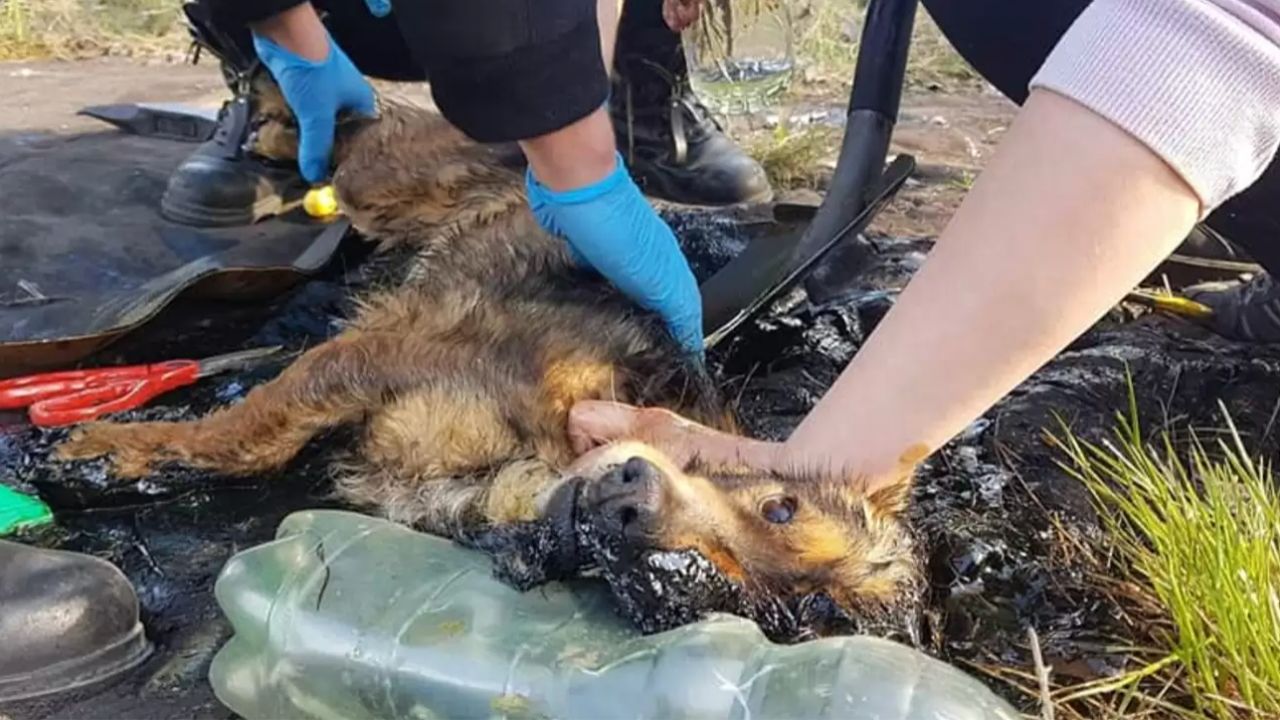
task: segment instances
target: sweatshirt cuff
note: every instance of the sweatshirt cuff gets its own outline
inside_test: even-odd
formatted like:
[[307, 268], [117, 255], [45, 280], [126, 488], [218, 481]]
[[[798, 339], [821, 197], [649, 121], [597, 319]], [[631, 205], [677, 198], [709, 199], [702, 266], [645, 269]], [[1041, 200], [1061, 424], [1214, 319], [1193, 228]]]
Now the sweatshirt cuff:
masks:
[[1253, 184], [1271, 162], [1280, 143], [1280, 47], [1252, 27], [1206, 0], [1094, 0], [1064, 35], [1029, 86], [1051, 90], [1084, 105], [1134, 136], [1162, 158], [1199, 195], [1202, 218], [1224, 201]]

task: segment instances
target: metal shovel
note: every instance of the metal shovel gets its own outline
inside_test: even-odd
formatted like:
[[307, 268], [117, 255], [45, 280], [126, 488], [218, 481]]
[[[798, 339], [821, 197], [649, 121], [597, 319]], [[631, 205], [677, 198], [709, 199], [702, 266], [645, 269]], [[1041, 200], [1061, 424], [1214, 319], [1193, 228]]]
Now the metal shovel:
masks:
[[896, 193], [915, 167], [914, 157], [902, 155], [885, 168], [891, 134], [898, 114], [917, 0], [870, 0], [866, 13], [841, 148], [829, 190], [807, 229], [791, 243], [774, 238], [755, 242], [702, 285], [705, 345], [711, 348], [800, 280], [834, 249], [842, 245], [841, 262], [843, 271], [853, 274], [864, 268], [874, 251], [857, 236]]

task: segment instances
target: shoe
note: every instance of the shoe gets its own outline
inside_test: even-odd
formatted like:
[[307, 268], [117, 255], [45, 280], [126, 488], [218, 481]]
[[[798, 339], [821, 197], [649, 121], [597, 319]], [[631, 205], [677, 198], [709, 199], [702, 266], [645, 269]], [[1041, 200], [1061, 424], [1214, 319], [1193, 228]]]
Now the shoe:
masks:
[[176, 223], [204, 227], [248, 225], [281, 212], [300, 201], [308, 187], [293, 163], [274, 162], [256, 155], [251, 151], [253, 133], [257, 123], [254, 84], [271, 81], [259, 65], [246, 32], [229, 33], [218, 30], [206, 2], [189, 2], [183, 6], [196, 50], [207, 49], [221, 61], [224, 78], [234, 97], [222, 106], [214, 136], [199, 147], [171, 175], [161, 202], [161, 216]]
[[252, 123], [252, 105], [248, 97], [238, 97], [223, 105], [214, 137], [204, 143], [176, 168], [170, 177], [161, 202], [161, 216], [175, 223], [200, 227], [244, 226], [281, 213], [302, 199], [308, 188], [296, 167], [258, 157], [246, 148]]
[[679, 35], [670, 31], [661, 17], [661, 2], [631, 2], [625, 4], [618, 35], [613, 86], [609, 106], [618, 144], [638, 185], [647, 195], [679, 203], [717, 206], [771, 201], [773, 192], [763, 167], [729, 138], [692, 91]]
[[1196, 225], [1174, 254], [1183, 257], [1215, 261], [1249, 262], [1250, 258], [1244, 250], [1233, 243], [1216, 231], [1201, 222]]
[[53, 694], [97, 683], [120, 675], [138, 666], [150, 656], [151, 649], [139, 620], [139, 602], [129, 582], [114, 565], [90, 556], [54, 550], [47, 550], [0, 540], [0, 639], [0, 701], [15, 701]]
[[1243, 281], [1223, 281], [1203, 283], [1184, 289], [1185, 296], [1210, 307], [1214, 314], [1207, 319], [1207, 325], [1215, 332], [1229, 339], [1260, 343], [1280, 343], [1280, 284], [1276, 283], [1269, 273], [1262, 271]]

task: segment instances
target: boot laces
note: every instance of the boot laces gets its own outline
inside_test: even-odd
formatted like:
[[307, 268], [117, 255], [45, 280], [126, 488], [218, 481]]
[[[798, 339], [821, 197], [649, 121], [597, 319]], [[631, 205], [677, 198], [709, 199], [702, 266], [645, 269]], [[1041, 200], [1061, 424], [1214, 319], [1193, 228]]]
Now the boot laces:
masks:
[[693, 92], [687, 76], [677, 75], [658, 63], [641, 57], [639, 61], [667, 84], [669, 100], [657, 109], [637, 111], [631, 81], [624, 83], [626, 95], [624, 105], [626, 113], [628, 148], [628, 160], [634, 160], [634, 125], [637, 116], [654, 112], [666, 112], [666, 129], [670, 136], [672, 154], [675, 164], [686, 163], [690, 141], [695, 142], [712, 132], [722, 132], [723, 128], [713, 114]]

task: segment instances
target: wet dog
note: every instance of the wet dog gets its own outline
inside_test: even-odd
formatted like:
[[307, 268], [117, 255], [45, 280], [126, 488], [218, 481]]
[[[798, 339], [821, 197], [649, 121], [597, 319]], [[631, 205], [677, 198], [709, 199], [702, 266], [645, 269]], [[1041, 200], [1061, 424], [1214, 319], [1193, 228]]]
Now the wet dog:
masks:
[[[667, 628], [713, 609], [753, 616], [775, 638], [800, 636], [816, 617], [882, 618], [918, 595], [920, 579], [913, 539], [901, 519], [911, 480], [870, 494], [848, 478], [775, 476], [736, 468], [677, 466], [654, 448], [636, 443], [618, 443], [568, 474], [575, 457], [565, 430], [569, 409], [581, 399], [610, 399], [669, 409], [723, 430], [734, 422], [702, 366], [683, 355], [658, 318], [641, 311], [599, 276], [576, 265], [563, 241], [542, 231], [525, 204], [521, 171], [500, 151], [471, 142], [433, 112], [385, 103], [380, 120], [346, 126], [338, 139], [334, 183], [342, 209], [362, 235], [387, 248], [410, 248], [412, 261], [397, 285], [363, 299], [356, 315], [340, 335], [308, 351], [274, 380], [252, 390], [245, 399], [196, 421], [175, 423], [95, 423], [80, 427], [57, 452], [63, 460], [109, 456], [116, 476], [136, 479], [175, 463], [228, 476], [252, 476], [285, 466], [316, 435], [341, 425], [358, 427], [359, 445], [337, 472], [336, 485], [343, 498], [418, 529], [482, 545], [504, 559], [505, 576], [524, 585], [602, 565], [624, 609], [648, 630]], [[269, 156], [287, 161], [297, 144], [288, 110], [263, 95], [257, 147]]]

